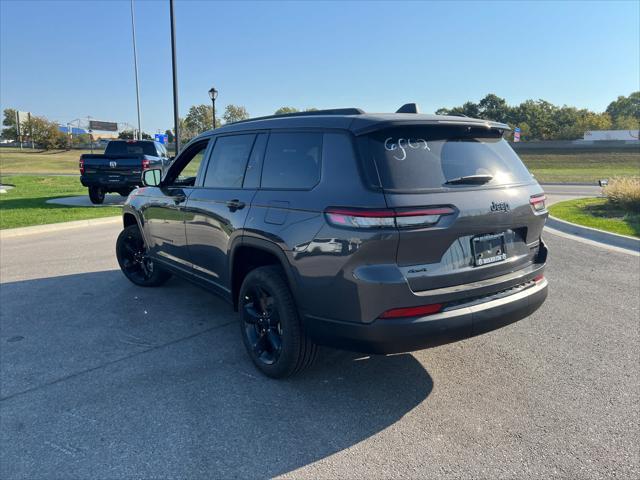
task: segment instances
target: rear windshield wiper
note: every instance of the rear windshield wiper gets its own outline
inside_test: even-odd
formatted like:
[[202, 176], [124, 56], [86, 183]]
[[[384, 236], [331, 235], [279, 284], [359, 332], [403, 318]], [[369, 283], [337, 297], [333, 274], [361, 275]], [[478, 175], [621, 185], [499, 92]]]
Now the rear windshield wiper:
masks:
[[451, 179], [446, 181], [444, 185], [459, 184], [482, 184], [487, 183], [493, 179], [493, 175], [483, 174], [473, 175], [463, 176]]

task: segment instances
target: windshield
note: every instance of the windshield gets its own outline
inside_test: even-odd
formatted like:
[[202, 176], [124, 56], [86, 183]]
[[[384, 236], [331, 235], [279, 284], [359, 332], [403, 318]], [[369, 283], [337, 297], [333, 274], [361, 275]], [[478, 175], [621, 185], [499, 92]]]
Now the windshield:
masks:
[[140, 155], [157, 156], [156, 149], [153, 142], [147, 142], [143, 141], [139, 142], [113, 141], [110, 141], [106, 147], [105, 154], [110, 155]]
[[462, 126], [448, 127], [424, 126], [394, 127], [369, 134], [370, 148], [384, 189], [409, 191], [439, 188], [459, 188], [466, 185], [499, 185], [528, 182], [533, 178], [517, 155], [503, 138], [501, 132], [494, 129]]

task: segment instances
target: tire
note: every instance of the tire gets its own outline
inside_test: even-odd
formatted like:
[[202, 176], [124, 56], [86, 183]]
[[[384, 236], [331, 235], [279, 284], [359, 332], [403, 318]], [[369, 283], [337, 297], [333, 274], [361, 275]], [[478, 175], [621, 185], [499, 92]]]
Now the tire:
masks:
[[95, 187], [90, 187], [88, 188], [89, 196], [90, 199], [93, 204], [101, 204], [104, 202], [105, 196], [105, 192], [103, 188], [93, 186]]
[[146, 256], [146, 247], [144, 244], [144, 240], [137, 225], [131, 225], [124, 228], [118, 237], [116, 244], [116, 254], [119, 265], [124, 275], [134, 284], [145, 287], [153, 287], [162, 285], [171, 277], [171, 273], [162, 269], [155, 264]]
[[262, 373], [271, 378], [284, 378], [300, 372], [312, 364], [317, 354], [317, 347], [307, 336], [300, 321], [293, 297], [280, 267], [268, 266], [255, 269], [247, 275], [242, 284], [239, 295], [240, 327], [243, 342], [254, 364]]

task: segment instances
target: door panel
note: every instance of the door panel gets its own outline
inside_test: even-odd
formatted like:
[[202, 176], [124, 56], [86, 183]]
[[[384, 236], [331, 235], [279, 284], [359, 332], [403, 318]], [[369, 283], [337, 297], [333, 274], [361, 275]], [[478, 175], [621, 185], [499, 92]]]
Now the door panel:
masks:
[[230, 189], [213, 189], [202, 188], [193, 190], [185, 210], [186, 231], [190, 259], [194, 269], [220, 285], [223, 289], [228, 289], [229, 282], [228, 267], [229, 250], [234, 240], [241, 234], [252, 199], [255, 194], [255, 190]]
[[236, 238], [242, 235], [242, 231], [251, 203], [256, 192], [255, 188], [243, 188], [247, 164], [258, 164], [264, 148], [267, 135], [245, 134], [220, 136], [213, 147], [206, 170], [202, 187], [194, 189], [190, 196], [185, 209], [186, 235], [191, 263], [196, 271], [225, 290], [229, 291], [229, 254], [231, 246]]
[[155, 188], [153, 193], [155, 194], [143, 213], [145, 221], [147, 237], [151, 254], [179, 264], [189, 265], [184, 220], [184, 208], [186, 200], [192, 189], [188, 188]]
[[187, 244], [185, 226], [185, 206], [190, 195], [195, 190], [194, 185], [196, 181], [195, 175], [198, 171], [201, 163], [206, 154], [209, 141], [205, 140], [189, 147], [176, 158], [175, 167], [170, 170], [159, 188], [147, 187], [146, 191], [152, 198], [142, 213], [145, 224], [145, 235], [151, 254], [182, 267], [191, 267]]

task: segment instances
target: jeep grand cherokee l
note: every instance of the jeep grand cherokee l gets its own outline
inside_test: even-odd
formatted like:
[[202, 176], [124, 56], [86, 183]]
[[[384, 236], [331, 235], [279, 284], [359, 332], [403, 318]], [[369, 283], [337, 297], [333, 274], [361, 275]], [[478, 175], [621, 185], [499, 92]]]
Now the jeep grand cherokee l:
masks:
[[266, 375], [277, 378], [291, 375], [312, 363], [318, 344], [372, 353], [404, 352], [435, 346], [487, 332], [528, 316], [544, 302], [548, 291], [544, 271], [547, 254], [541, 235], [547, 214], [543, 191], [502, 136], [509, 126], [484, 120], [412, 113], [366, 114], [358, 109], [339, 109], [265, 117], [234, 123], [198, 136], [185, 147], [163, 178], [160, 169], [144, 172], [144, 186], [131, 193], [124, 207], [124, 228], [117, 241], [117, 257], [123, 273], [138, 286], [158, 286], [174, 274], [182, 275], [225, 297], [240, 313], [240, 333], [252, 362]]

